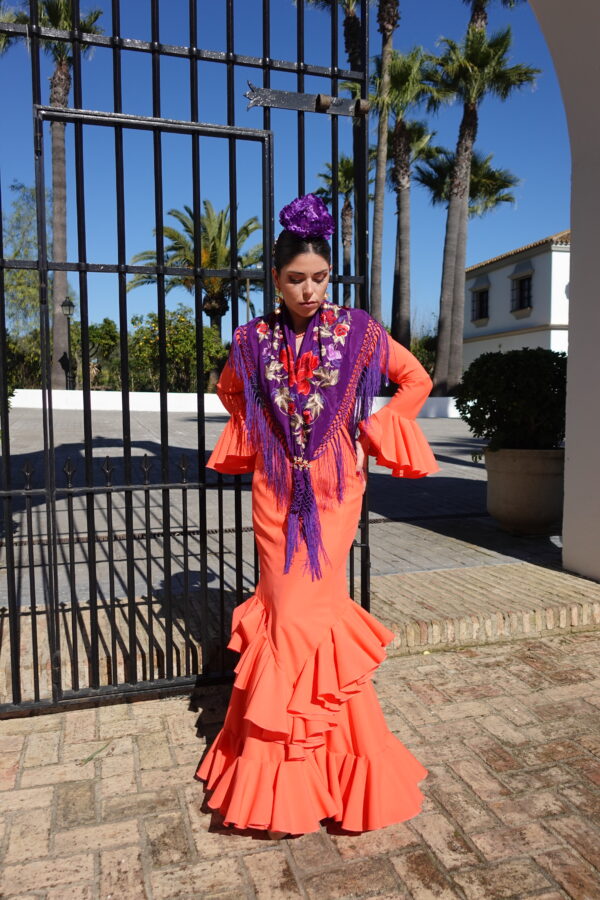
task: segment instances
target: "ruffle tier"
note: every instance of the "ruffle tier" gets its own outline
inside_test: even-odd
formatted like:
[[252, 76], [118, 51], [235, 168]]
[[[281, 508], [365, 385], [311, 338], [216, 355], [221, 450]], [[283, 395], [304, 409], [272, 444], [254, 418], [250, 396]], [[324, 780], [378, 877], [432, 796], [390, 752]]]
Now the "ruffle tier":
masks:
[[211, 793], [208, 804], [222, 813], [225, 823], [241, 828], [270, 829], [298, 834], [317, 831], [322, 818], [332, 818], [348, 831], [368, 831], [410, 818], [420, 811], [422, 796], [417, 784], [428, 772], [386, 728], [375, 751], [366, 756], [357, 754], [352, 747], [354, 726], [348, 702], [354, 698], [360, 729], [377, 732], [383, 718], [369, 678], [385, 657], [385, 647], [394, 634], [350, 599], [343, 615], [330, 626], [292, 684], [278, 664], [270, 644], [264, 606], [256, 594], [235, 610], [230, 648], [241, 652], [231, 703], [224, 726], [196, 773]]
[[368, 440], [368, 446], [364, 449], [376, 459], [377, 464], [391, 469], [391, 474], [396, 477], [419, 478], [439, 471], [439, 466], [423, 433], [415, 420], [398, 414], [393, 408], [392, 402], [359, 426], [361, 432]]
[[225, 474], [241, 474], [253, 472], [255, 467], [256, 453], [249, 445], [244, 426], [240, 417], [236, 415], [231, 417], [223, 430], [207, 463], [208, 467]]

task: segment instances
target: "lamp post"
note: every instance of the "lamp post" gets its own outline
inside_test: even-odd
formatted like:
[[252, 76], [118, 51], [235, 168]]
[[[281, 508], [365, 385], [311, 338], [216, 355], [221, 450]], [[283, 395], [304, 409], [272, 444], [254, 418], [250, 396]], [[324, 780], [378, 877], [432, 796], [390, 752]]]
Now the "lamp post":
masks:
[[67, 326], [68, 344], [67, 351], [68, 361], [66, 369], [66, 390], [73, 390], [75, 387], [75, 378], [72, 369], [71, 340], [71, 320], [74, 310], [74, 303], [68, 297], [62, 302], [61, 306], [63, 313], [67, 318]]

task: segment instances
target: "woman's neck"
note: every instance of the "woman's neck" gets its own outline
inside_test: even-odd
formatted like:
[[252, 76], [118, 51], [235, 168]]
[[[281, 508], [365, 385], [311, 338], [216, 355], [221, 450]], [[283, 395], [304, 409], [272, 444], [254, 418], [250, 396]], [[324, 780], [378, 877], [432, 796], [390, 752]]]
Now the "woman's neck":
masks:
[[286, 309], [292, 329], [297, 336], [302, 336], [307, 330], [310, 319], [310, 317], [299, 316], [291, 311], [286, 306]]

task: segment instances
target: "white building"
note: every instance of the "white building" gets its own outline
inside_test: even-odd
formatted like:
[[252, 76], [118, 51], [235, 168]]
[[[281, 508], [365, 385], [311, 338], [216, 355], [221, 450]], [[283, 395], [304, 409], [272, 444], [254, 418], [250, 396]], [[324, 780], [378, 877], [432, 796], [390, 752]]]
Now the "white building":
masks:
[[464, 341], [464, 368], [484, 352], [540, 347], [567, 352], [570, 261], [570, 231], [567, 230], [475, 265], [466, 269], [466, 283]]

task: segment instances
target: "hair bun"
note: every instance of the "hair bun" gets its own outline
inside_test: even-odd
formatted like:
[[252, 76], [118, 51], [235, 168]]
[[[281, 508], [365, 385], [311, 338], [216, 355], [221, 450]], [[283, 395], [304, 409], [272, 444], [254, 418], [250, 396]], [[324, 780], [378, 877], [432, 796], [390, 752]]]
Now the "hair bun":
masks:
[[282, 209], [279, 215], [279, 221], [286, 230], [301, 237], [306, 238], [311, 236], [329, 238], [335, 229], [335, 223], [321, 198], [312, 193], [310, 193], [293, 200]]

